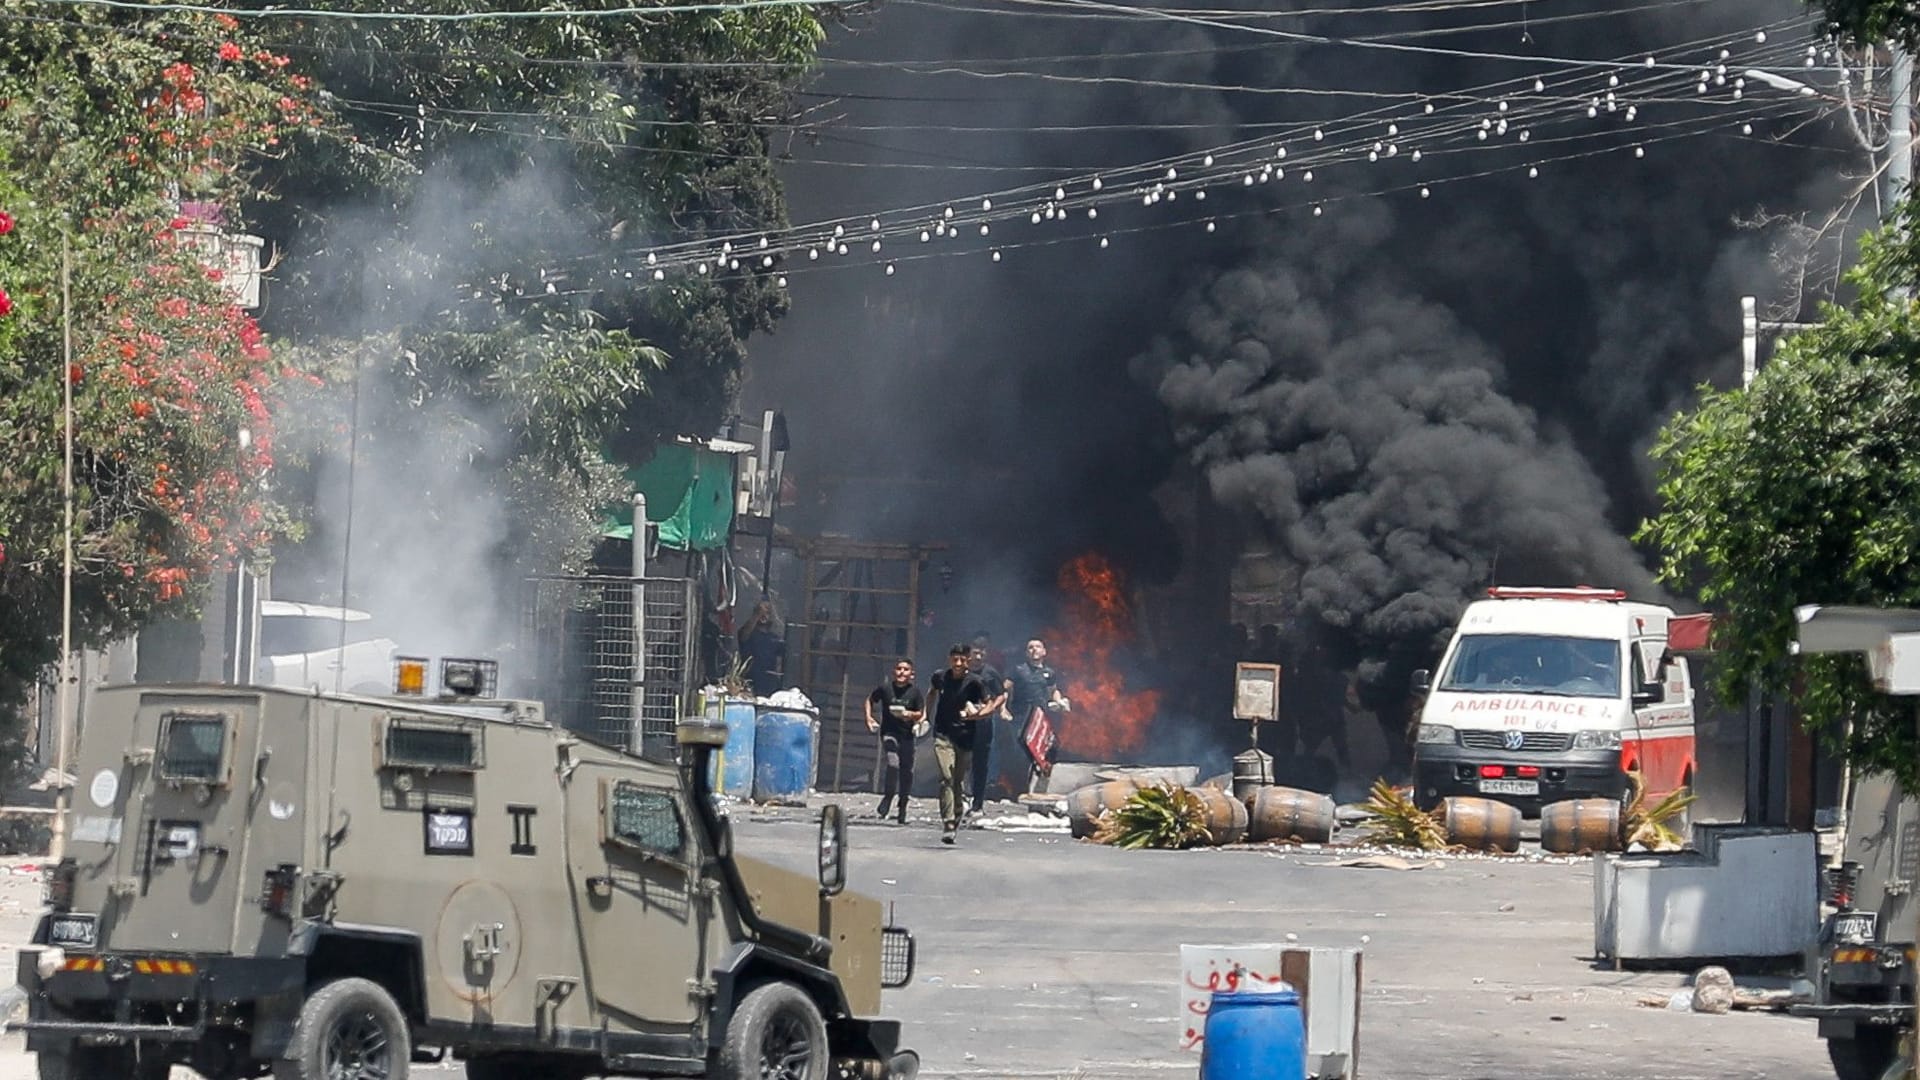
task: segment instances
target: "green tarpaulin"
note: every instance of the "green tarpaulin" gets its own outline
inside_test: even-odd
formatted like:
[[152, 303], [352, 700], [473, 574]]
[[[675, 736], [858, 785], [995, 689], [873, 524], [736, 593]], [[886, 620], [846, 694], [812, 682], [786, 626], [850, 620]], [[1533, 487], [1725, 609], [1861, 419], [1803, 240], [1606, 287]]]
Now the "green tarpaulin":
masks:
[[[661, 444], [650, 461], [627, 474], [637, 491], [646, 496], [648, 522], [656, 526], [660, 546], [677, 550], [712, 550], [726, 546], [734, 511], [735, 480], [733, 456], [703, 447], [678, 442]], [[617, 509], [603, 534], [609, 538], [632, 539], [631, 505]]]

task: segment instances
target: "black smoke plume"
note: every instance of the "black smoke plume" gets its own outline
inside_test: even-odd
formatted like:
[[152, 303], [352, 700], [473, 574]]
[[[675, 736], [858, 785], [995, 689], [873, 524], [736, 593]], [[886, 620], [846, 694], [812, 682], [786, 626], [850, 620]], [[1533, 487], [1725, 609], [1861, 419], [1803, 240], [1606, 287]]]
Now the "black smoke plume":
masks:
[[[1103, 215], [1080, 242], [1011, 250], [996, 264], [980, 250], [906, 266], [893, 278], [872, 267], [794, 275], [795, 313], [755, 357], [747, 401], [787, 409], [795, 434], [795, 477], [894, 476], [884, 498], [822, 499], [798, 525], [956, 543], [956, 562], [993, 567], [973, 621], [1020, 630], [1048, 606], [1052, 573], [1074, 550], [1104, 549], [1148, 589], [1182, 589], [1190, 626], [1154, 641], [1180, 689], [1162, 698], [1230, 745], [1246, 738], [1223, 714], [1231, 661], [1253, 648], [1333, 673], [1326, 691], [1304, 694], [1322, 727], [1344, 723], [1348, 685], [1388, 728], [1404, 723], [1406, 671], [1430, 664], [1464, 603], [1491, 582], [1610, 585], [1650, 593], [1646, 562], [1626, 538], [1654, 505], [1646, 445], [1699, 384], [1738, 378], [1738, 296], [1786, 293], [1768, 253], [1778, 236], [1739, 224], [1757, 213], [1825, 215], [1843, 199], [1849, 144], [1829, 125], [1758, 124], [1759, 137], [1738, 139], [1739, 108], [1702, 136], [1547, 167], [1528, 179], [1526, 150], [1488, 158], [1493, 174], [1415, 195], [1420, 172], [1401, 156], [1386, 174], [1360, 163], [1322, 171], [1312, 190], [1325, 215], [1313, 215], [1297, 181]], [[827, 56], [867, 61], [1029, 58], [1028, 70], [1156, 82], [1047, 83], [830, 68], [815, 90], [845, 124], [890, 127], [886, 132], [825, 130], [809, 155], [856, 165], [795, 166], [790, 175], [796, 221], [972, 197], [996, 187], [1108, 169], [1251, 137], [1278, 123], [1328, 122], [1381, 104], [1365, 94], [1445, 93], [1535, 71], [1471, 53], [1536, 56], [1544, 73], [1566, 58], [1624, 58], [1696, 41], [1684, 62], [1753, 47], [1756, 26], [1804, 44], [1807, 32], [1774, 25], [1805, 12], [1790, 0], [1636, 9], [1595, 2], [1539, 7], [1295, 16], [1263, 4], [1260, 25], [1346, 37], [1392, 34], [1454, 53], [1385, 53], [1140, 20], [1033, 17], [1031, 6], [975, 11], [907, 4], [882, 9], [865, 31], [830, 43]], [[1218, 569], [1252, 554], [1278, 569], [1257, 587], [1273, 627], [1263, 644], [1233, 638], [1234, 602]], [[1171, 90], [1170, 82], [1281, 88], [1273, 94]], [[1684, 102], [1646, 103], [1642, 122], [1673, 120]], [[1061, 127], [1125, 122], [1162, 126], [1067, 133]], [[1260, 207], [1203, 233], [1209, 213]], [[1023, 240], [1047, 230], [1020, 221], [996, 231]], [[1191, 475], [1199, 493], [1167, 494]]]

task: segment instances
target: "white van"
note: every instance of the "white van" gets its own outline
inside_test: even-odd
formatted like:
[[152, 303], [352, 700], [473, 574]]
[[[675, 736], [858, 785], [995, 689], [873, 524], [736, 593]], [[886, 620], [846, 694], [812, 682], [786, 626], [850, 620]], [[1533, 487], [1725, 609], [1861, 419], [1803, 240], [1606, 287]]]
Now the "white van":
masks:
[[1686, 661], [1667, 651], [1670, 608], [1628, 601], [1623, 592], [1605, 589], [1496, 587], [1466, 609], [1433, 679], [1424, 671], [1414, 672], [1414, 689], [1425, 692], [1414, 755], [1416, 797], [1425, 805], [1453, 795], [1491, 796], [1530, 811], [1557, 800], [1589, 797], [1624, 798], [1629, 791], [1628, 770], [1640, 770], [1653, 799], [1692, 783], [1696, 769], [1693, 693]]
[[397, 644], [380, 633], [372, 616], [365, 611], [293, 601], [269, 600], [260, 602], [259, 683], [278, 686], [379, 694], [389, 693], [394, 676], [393, 659], [398, 650]]

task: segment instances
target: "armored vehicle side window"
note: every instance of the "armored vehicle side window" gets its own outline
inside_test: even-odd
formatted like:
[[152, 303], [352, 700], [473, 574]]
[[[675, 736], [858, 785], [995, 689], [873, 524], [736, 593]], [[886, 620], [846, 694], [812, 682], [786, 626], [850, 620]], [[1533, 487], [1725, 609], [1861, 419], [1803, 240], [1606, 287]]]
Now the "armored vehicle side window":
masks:
[[216, 714], [167, 713], [162, 716], [158, 776], [164, 780], [222, 785], [227, 777], [226, 761], [230, 730], [229, 718]]
[[656, 854], [679, 855], [683, 846], [683, 829], [678, 811], [671, 793], [625, 781], [612, 782], [606, 797], [606, 840]]
[[475, 771], [484, 765], [483, 743], [480, 725], [415, 717], [393, 717], [388, 720], [383, 749], [383, 764], [388, 767], [458, 771]]

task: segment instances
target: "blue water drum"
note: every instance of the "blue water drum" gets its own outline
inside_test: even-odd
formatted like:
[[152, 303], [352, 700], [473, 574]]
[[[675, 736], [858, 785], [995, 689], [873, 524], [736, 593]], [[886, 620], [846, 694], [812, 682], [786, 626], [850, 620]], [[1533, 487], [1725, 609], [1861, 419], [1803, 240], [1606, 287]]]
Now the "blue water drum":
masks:
[[705, 714], [710, 718], [723, 716], [728, 732], [726, 745], [713, 758], [713, 774], [708, 779], [716, 791], [732, 796], [744, 798], [750, 795], [753, 784], [757, 710], [754, 700], [745, 698], [727, 698], [707, 701]]
[[754, 753], [752, 796], [755, 802], [803, 804], [814, 779], [814, 743], [817, 720], [813, 713], [798, 710], [764, 709], [758, 717]]
[[1305, 1035], [1298, 994], [1283, 985], [1267, 986], [1257, 984], [1244, 990], [1214, 993], [1206, 1017], [1200, 1074], [1201, 1080], [1303, 1080], [1306, 1074]]

